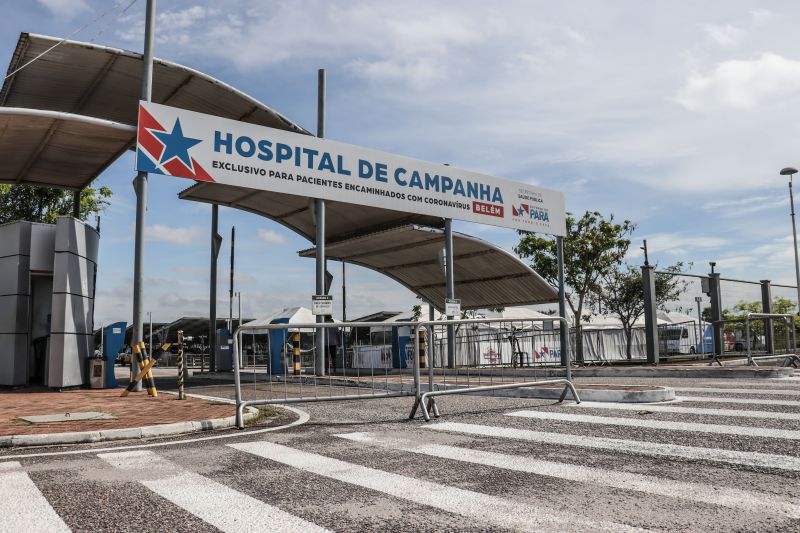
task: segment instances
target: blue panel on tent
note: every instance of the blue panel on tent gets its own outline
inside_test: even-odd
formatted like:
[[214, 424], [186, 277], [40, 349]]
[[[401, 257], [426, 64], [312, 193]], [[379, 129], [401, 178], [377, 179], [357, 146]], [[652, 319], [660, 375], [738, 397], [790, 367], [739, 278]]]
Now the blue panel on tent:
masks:
[[108, 388], [117, 388], [117, 383], [114, 370], [116, 362], [116, 356], [122, 349], [124, 344], [127, 322], [115, 322], [103, 328], [103, 352], [102, 354], [106, 361], [106, 381], [105, 386]]
[[216, 365], [217, 371], [229, 371], [233, 370], [233, 355], [232, 338], [230, 333], [227, 328], [217, 329]]
[[392, 329], [392, 350], [393, 368], [409, 368], [408, 361], [406, 354], [406, 347], [410, 340], [408, 333], [410, 329], [406, 327], [400, 328], [393, 326]]
[[[280, 373], [283, 371], [282, 364], [281, 355], [287, 342], [287, 329], [279, 329], [277, 330], [270, 330], [269, 341], [271, 357], [271, 368], [273, 373]], [[271, 321], [271, 324], [289, 324], [289, 318], [282, 318]]]

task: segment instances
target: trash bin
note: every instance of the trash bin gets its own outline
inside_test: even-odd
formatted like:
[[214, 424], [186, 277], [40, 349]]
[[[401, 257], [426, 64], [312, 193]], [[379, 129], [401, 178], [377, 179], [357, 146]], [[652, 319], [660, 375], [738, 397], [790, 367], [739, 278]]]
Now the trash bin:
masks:
[[89, 384], [91, 389], [102, 389], [106, 388], [106, 374], [107, 368], [106, 359], [99, 355], [89, 359]]

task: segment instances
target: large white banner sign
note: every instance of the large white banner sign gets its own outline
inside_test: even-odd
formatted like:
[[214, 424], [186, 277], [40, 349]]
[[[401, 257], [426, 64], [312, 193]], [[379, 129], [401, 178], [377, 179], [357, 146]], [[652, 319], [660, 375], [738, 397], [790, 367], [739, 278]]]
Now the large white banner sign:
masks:
[[565, 217], [563, 193], [526, 184], [497, 178], [441, 164], [431, 163], [338, 142], [141, 101], [138, 122], [137, 170], [191, 179], [342, 202], [558, 235], [565, 234]]

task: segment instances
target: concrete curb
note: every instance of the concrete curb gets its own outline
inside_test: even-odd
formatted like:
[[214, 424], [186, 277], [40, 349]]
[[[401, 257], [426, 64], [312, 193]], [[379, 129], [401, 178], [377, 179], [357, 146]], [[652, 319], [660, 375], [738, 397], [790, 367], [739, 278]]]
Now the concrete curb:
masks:
[[[172, 436], [219, 429], [235, 427], [235, 416], [222, 418], [154, 425], [132, 428], [123, 428], [95, 431], [55, 433], [5, 436], [0, 437], [0, 448], [60, 445], [91, 443], [99, 442]], [[247, 407], [244, 419], [246, 423], [258, 417], [259, 409], [252, 407]], [[234, 403], [227, 400], [196, 395], [186, 395], [204, 399], [211, 399], [224, 403]]]
[[[710, 366], [703, 365], [687, 367], [651, 366], [635, 366], [623, 367], [605, 366], [573, 367], [572, 372], [574, 377], [623, 378], [633, 377], [652, 378], [746, 379], [770, 379], [791, 377], [795, 369], [791, 367], [778, 367]], [[536, 379], [551, 378], [565, 378], [565, 372], [563, 368], [538, 368], [535, 372]], [[505, 375], [510, 375], [519, 377], [529, 375], [533, 377], [531, 371], [521, 370], [506, 371]], [[484, 371], [485, 376], [493, 375], [493, 371]]]
[[786, 367], [755, 368], [729, 367], [709, 367], [691, 368], [646, 367], [634, 368], [605, 368], [601, 367], [573, 369], [573, 376], [578, 377], [652, 377], [665, 378], [736, 379], [771, 379], [791, 376], [794, 368]]
[[[603, 389], [583, 389], [576, 385], [578, 393], [582, 401], [612, 403], [654, 403], [670, 401], [675, 399], [675, 390], [669, 387], [657, 386], [651, 390], [640, 390], [634, 391]], [[549, 399], [558, 399], [562, 392], [563, 388], [524, 388], [515, 390], [499, 391], [514, 394], [502, 394], [502, 396], [508, 396], [526, 398]], [[572, 394], [568, 392], [566, 399], [572, 399]]]

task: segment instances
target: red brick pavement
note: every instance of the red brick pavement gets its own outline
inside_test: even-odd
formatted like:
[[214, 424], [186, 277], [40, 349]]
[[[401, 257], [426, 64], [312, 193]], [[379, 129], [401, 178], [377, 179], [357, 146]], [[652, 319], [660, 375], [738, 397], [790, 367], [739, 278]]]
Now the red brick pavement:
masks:
[[[235, 409], [233, 405], [192, 398], [180, 400], [173, 394], [160, 393], [156, 398], [149, 397], [146, 392], [132, 393], [126, 398], [119, 397], [123, 388], [102, 390], [78, 390], [63, 392], [54, 392], [47, 389], [34, 389], [0, 392], [0, 436], [28, 434], [54, 433], [103, 430], [212, 419], [233, 416]], [[96, 411], [106, 412], [116, 416], [118, 420], [78, 421], [32, 424], [19, 420], [19, 416], [85, 412]]]

